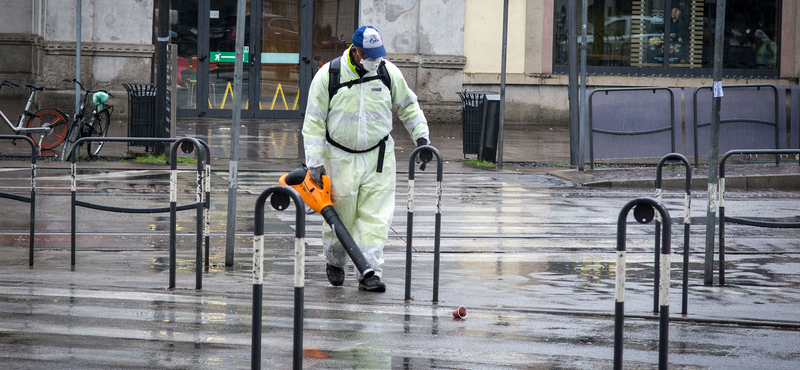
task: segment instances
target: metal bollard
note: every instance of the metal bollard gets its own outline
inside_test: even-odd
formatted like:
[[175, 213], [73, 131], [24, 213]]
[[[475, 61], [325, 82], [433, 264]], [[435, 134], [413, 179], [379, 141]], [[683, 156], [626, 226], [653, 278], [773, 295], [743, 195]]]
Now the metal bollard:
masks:
[[207, 273], [210, 265], [210, 192], [211, 184], [210, 180], [211, 174], [211, 160], [210, 147], [204, 140], [196, 139], [204, 148], [204, 152], [197, 153], [200, 154], [205, 153], [205, 164], [203, 174], [204, 181], [202, 181], [203, 192], [202, 201], [204, 207], [203, 216], [203, 221], [204, 225], [203, 230], [203, 238], [205, 246], [205, 265]]
[[669, 286], [670, 278], [670, 256], [671, 220], [668, 212], [661, 202], [649, 197], [641, 197], [628, 202], [622, 209], [618, 217], [616, 257], [615, 310], [614, 351], [614, 369], [622, 370], [623, 350], [624, 296], [626, 252], [626, 221], [628, 213], [633, 208], [636, 221], [642, 224], [646, 224], [653, 220], [656, 209], [664, 222], [662, 237], [663, 241], [661, 252], [661, 269], [659, 287], [660, 320], [659, 329], [659, 370], [666, 370], [668, 365]]
[[443, 162], [440, 152], [434, 147], [429, 145], [425, 145], [416, 148], [412, 153], [409, 160], [408, 198], [407, 231], [406, 266], [405, 281], [405, 300], [411, 300], [411, 277], [412, 255], [413, 225], [413, 216], [414, 200], [413, 202], [414, 187], [415, 159], [421, 151], [426, 149], [432, 151], [435, 155], [437, 159], [436, 196], [435, 227], [433, 284], [433, 296], [432, 301], [438, 302], [439, 273], [440, 257], [441, 210]]
[[205, 180], [204, 184], [205, 189], [204, 194], [204, 233], [205, 255], [205, 265], [208, 269], [210, 265], [210, 199], [211, 177], [210, 154], [210, 149], [204, 141], [200, 142], [204, 144], [206, 152], [205, 174], [204, 176]]
[[302, 370], [304, 291], [305, 257], [305, 205], [297, 191], [288, 186], [278, 185], [269, 188], [260, 194], [256, 202], [254, 219], [253, 288], [252, 335], [251, 358], [251, 370], [261, 369], [261, 354], [262, 316], [264, 241], [264, 206], [266, 199], [272, 195], [271, 204], [274, 209], [281, 211], [288, 208], [290, 198], [294, 201], [296, 212], [295, 260], [294, 277], [294, 329], [293, 352], [293, 369]]
[[[685, 182], [684, 211], [684, 242], [683, 265], [682, 300], [682, 314], [687, 314], [688, 308], [688, 276], [689, 254], [691, 215], [691, 187], [692, 175], [690, 163], [686, 157], [678, 153], [671, 153], [664, 156], [659, 162], [657, 168], [657, 173], [655, 185], [656, 189], [656, 200], [661, 202], [662, 198], [662, 189], [661, 185], [662, 177], [662, 167], [666, 161], [672, 159], [682, 161], [686, 169]], [[656, 271], [654, 275], [654, 312], [658, 312], [658, 279], [660, 275], [660, 258], [659, 253], [660, 245], [661, 221], [660, 214], [656, 213], [655, 236], [655, 265]]]
[[[74, 149], [70, 156], [71, 160], [70, 162], [71, 168], [71, 268], [74, 270], [76, 263], [76, 212], [77, 190], [77, 179], [76, 156], [76, 152]], [[73, 145], [73, 149], [77, 147], [77, 145]]]
[[[36, 156], [32, 154], [31, 171], [31, 182], [30, 205], [30, 214], [29, 218], [30, 222], [29, 239], [29, 266], [33, 266], [34, 262], [34, 250], [35, 228], [35, 219], [36, 197]], [[36, 149], [31, 140], [32, 150], [35, 154]]]
[[[203, 231], [204, 210], [203, 193], [205, 148], [201, 145], [197, 139], [186, 137], [177, 140], [173, 143], [170, 149], [171, 158], [177, 158], [177, 150], [179, 145], [185, 142], [191, 143], [198, 150], [197, 159], [196, 200], [196, 264], [195, 268], [196, 272], [196, 290], [202, 289]], [[170, 289], [175, 287], [176, 273], [176, 236], [177, 188], [177, 160], [172, 160], [170, 164], [170, 253], [169, 286]]]
[[203, 175], [204, 180], [203, 183], [203, 193], [202, 202], [204, 206], [203, 218], [204, 222], [203, 233], [205, 248], [205, 263], [206, 271], [207, 273], [210, 266], [210, 209], [211, 167], [211, 157], [209, 145], [203, 140], [197, 139], [198, 142], [203, 146], [205, 155], [205, 165]]
[[211, 157], [209, 145], [204, 140], [196, 139], [203, 146], [205, 155], [205, 165], [203, 175], [204, 180], [203, 183], [203, 193], [202, 202], [204, 206], [203, 218], [204, 222], [203, 233], [205, 248], [205, 265], [207, 273], [210, 265], [210, 209], [211, 167]]

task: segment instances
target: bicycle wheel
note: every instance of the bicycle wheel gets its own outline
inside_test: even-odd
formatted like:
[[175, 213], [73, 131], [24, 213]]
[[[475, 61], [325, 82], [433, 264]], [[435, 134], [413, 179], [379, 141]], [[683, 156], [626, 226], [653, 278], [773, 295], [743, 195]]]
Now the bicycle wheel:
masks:
[[[67, 117], [63, 112], [58, 109], [43, 109], [36, 112], [36, 116], [28, 120], [27, 127], [32, 128], [47, 127], [48, 131], [42, 140], [41, 145], [41, 149], [52, 149], [59, 145], [65, 138], [68, 124]], [[39, 134], [33, 133], [28, 133], [27, 136], [33, 140], [38, 146], [39, 140]]]
[[62, 150], [61, 157], [61, 161], [65, 161], [70, 160], [70, 156], [75, 143], [79, 139], [80, 135], [80, 127], [77, 123], [73, 123], [70, 127], [66, 136], [66, 140], [64, 142], [64, 146]]
[[[98, 114], [93, 116], [90, 126], [90, 137], [106, 137], [108, 133], [110, 122], [110, 113], [105, 109], [99, 112]], [[87, 151], [90, 157], [97, 156], [103, 145], [103, 141], [91, 141], [87, 143]]]

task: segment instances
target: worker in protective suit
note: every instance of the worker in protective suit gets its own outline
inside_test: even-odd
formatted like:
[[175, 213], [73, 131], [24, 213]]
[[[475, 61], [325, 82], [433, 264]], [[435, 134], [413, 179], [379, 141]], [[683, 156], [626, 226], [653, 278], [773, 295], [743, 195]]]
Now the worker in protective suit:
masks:
[[[302, 132], [305, 144], [306, 162], [312, 178], [320, 187], [322, 175], [327, 173], [331, 182], [331, 199], [335, 209], [376, 274], [366, 279], [358, 273], [359, 290], [384, 292], [386, 287], [382, 280], [383, 251], [395, 208], [395, 176], [396, 168], [393, 139], [390, 134], [392, 127], [392, 108], [396, 109], [398, 115], [417, 146], [430, 144], [427, 122], [418, 104], [416, 95], [411, 91], [398, 67], [383, 58], [386, 54], [382, 39], [376, 28], [364, 25], [353, 34], [353, 44], [338, 59], [325, 64], [316, 73], [310, 86], [308, 101]], [[334, 286], [342, 286], [345, 276], [344, 268], [349, 257], [329, 226], [323, 222], [323, 248], [328, 280]], [[433, 155], [429, 150], [419, 156], [423, 162], [431, 161]]]

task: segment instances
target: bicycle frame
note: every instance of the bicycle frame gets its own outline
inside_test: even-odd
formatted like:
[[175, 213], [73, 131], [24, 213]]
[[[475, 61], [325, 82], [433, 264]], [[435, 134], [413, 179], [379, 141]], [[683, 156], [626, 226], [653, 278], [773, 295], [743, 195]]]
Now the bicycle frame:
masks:
[[48, 128], [38, 127], [27, 128], [23, 126], [26, 116], [31, 118], [36, 116], [29, 110], [33, 104], [34, 97], [36, 89], [31, 89], [31, 93], [26, 105], [23, 116], [21, 116], [17, 126], [15, 127], [7, 117], [0, 110], [0, 115], [3, 119], [6, 124], [17, 134], [40, 133], [40, 134], [47, 133]]
[[[88, 104], [89, 98], [93, 93], [106, 90], [101, 90], [93, 91], [85, 89], [81, 83], [77, 81], [66, 80], [64, 81], [70, 82], [77, 83], [84, 92], [80, 105], [73, 118], [72, 123], [78, 125], [87, 117], [86, 112], [86, 107]], [[95, 117], [103, 110], [113, 106], [103, 103], [99, 106], [95, 106], [91, 114], [91, 117]], [[85, 124], [91, 123], [91, 119], [89, 122], [82, 122]]]
[[[87, 126], [91, 128], [93, 124], [103, 110], [108, 110], [110, 115], [113, 107], [114, 106], [104, 103], [99, 105], [95, 105], [90, 115], [86, 115], [85, 113], [89, 98], [95, 91], [86, 90], [82, 99], [79, 109], [76, 113], [73, 123], [78, 126], [79, 132], [79, 137], [84, 137], [84, 132]], [[89, 118], [86, 122], [83, 120]]]
[[100, 113], [104, 110], [108, 110], [110, 115], [113, 111], [113, 105], [107, 104], [104, 102], [99, 105], [95, 105], [92, 114], [93, 117], [98, 117]]
[[86, 116], [85, 112], [89, 97], [90, 93], [90, 91], [86, 90], [88, 91], [85, 91], [82, 99], [81, 100], [78, 110], [77, 110], [73, 119], [73, 123], [76, 124], [80, 124], [81, 122]]
[[[65, 79], [64, 82], [71, 82], [77, 84], [83, 92], [83, 96], [73, 118], [72, 122], [65, 138], [65, 145], [61, 155], [62, 161], [67, 160], [68, 156], [75, 152], [72, 146], [83, 137], [91, 137], [95, 133], [96, 125], [100, 124], [99, 129], [103, 132], [97, 133], [101, 136], [105, 136], [107, 126], [110, 122], [110, 115], [114, 105], [105, 104], [105, 100], [100, 104], [95, 104], [90, 114], [86, 110], [90, 96], [95, 93], [102, 92], [107, 93], [110, 97], [114, 96], [103, 90], [90, 91], [83, 86], [80, 81], [73, 79]], [[102, 147], [103, 143], [99, 142], [94, 150], [91, 145], [87, 148], [90, 156], [96, 155]], [[105, 125], [106, 129], [102, 128], [101, 117], [104, 112], [109, 116], [109, 120]]]

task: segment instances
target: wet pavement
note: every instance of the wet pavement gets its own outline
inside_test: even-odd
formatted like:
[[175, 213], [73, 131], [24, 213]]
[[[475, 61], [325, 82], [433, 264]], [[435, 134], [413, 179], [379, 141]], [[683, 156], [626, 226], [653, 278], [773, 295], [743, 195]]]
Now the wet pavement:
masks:
[[[431, 170], [416, 172], [412, 300], [404, 301], [406, 229], [407, 159], [414, 144], [399, 130], [395, 130], [398, 176], [395, 215], [385, 253], [384, 279], [389, 289], [384, 295], [357, 291], [353, 268], [349, 265], [344, 287], [332, 288], [325, 277], [320, 238], [322, 218], [315, 213], [307, 216], [303, 367], [325, 369], [463, 369], [593, 369], [613, 367], [616, 220], [622, 206], [635, 197], [653, 195], [654, 167], [603, 168], [581, 173], [568, 167], [568, 140], [562, 127], [509, 125], [504, 160], [521, 164], [501, 171], [463, 164], [460, 126], [432, 126], [433, 143], [445, 159], [444, 170], [439, 301], [432, 302], [435, 178]], [[62, 163], [39, 160], [35, 265], [28, 267], [28, 204], [2, 199], [0, 237], [0, 367], [15, 369], [151, 369], [249, 368], [252, 313], [252, 252], [253, 212], [256, 196], [296, 165], [298, 124], [243, 122], [234, 266], [224, 266], [230, 128], [223, 121], [181, 122], [178, 133], [208, 140], [212, 151], [211, 232], [211, 265], [203, 271], [203, 290], [194, 290], [195, 211], [179, 212], [177, 288], [168, 290], [169, 214], [122, 214], [83, 209], [77, 211], [77, 264], [70, 269], [69, 168]], [[685, 369], [795, 369], [800, 367], [800, 230], [726, 225], [726, 286], [703, 284], [706, 202], [704, 184], [696, 184], [691, 209], [688, 315], [680, 315], [683, 250], [683, 187], [666, 190], [663, 199], [673, 218], [670, 306], [670, 367]], [[265, 215], [266, 246], [262, 352], [262, 368], [291, 368], [292, 343], [294, 212], [268, 209]], [[653, 226], [629, 221], [627, 231], [625, 368], [654, 368], [658, 360], [658, 314], [653, 313]], [[79, 162], [78, 200], [135, 207], [167, 206], [170, 198], [168, 166], [115, 162]], [[798, 222], [800, 188], [779, 189], [731, 189], [725, 205], [727, 214]], [[12, 154], [23, 147], [0, 142], [0, 190], [26, 196], [31, 165]], [[741, 164], [742, 178], [793, 176], [796, 164]], [[194, 198], [193, 165], [181, 165], [178, 204], [191, 203]], [[104, 146], [104, 156], [126, 156], [126, 144]], [[454, 319], [451, 311], [460, 306], [468, 307], [467, 318]], [[665, 178], [681, 179], [683, 168], [670, 168]]]

